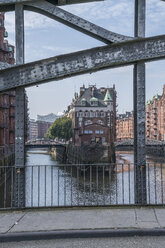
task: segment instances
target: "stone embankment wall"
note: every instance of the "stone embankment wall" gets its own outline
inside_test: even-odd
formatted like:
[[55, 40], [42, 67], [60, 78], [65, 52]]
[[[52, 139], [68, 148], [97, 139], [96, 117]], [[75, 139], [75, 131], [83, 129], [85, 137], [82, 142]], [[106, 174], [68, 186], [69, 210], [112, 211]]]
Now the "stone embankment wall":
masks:
[[[158, 145], [156, 146], [146, 146], [146, 153], [147, 155], [151, 155], [163, 157], [165, 156], [165, 147], [164, 145], [160, 146], [162, 145]], [[126, 146], [120, 146], [116, 147], [116, 151], [133, 151], [133, 145], [130, 145]]]
[[82, 164], [101, 163], [114, 163], [115, 161], [115, 155], [114, 153], [112, 157], [112, 150], [110, 153], [110, 149], [109, 146], [95, 145], [97, 144], [85, 146], [80, 147], [69, 144], [70, 145], [55, 147], [56, 148], [51, 148], [50, 153], [54, 158], [55, 159], [61, 163], [76, 164]]
[[66, 163], [66, 161], [67, 157], [66, 159], [67, 153], [66, 151], [67, 147], [65, 146], [58, 146], [60, 147], [55, 147], [50, 149], [50, 153], [53, 158], [61, 163]]

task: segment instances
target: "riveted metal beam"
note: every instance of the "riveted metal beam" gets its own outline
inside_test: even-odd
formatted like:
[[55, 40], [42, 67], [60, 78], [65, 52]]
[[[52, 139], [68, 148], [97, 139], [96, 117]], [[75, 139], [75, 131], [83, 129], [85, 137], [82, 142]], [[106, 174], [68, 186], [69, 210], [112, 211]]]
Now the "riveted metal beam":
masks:
[[[25, 139], [24, 140], [25, 134], [25, 100], [24, 89], [25, 88], [21, 87], [16, 89], [15, 106], [15, 165], [17, 169], [16, 174], [16, 178], [15, 183], [16, 187], [15, 194], [15, 206], [18, 207], [25, 207], [25, 167], [24, 169], [25, 163], [25, 153], [24, 149]], [[15, 34], [16, 38], [16, 65], [20, 65], [24, 63], [24, 14], [23, 5], [21, 4], [16, 4], [15, 7], [15, 22], [16, 30]]]
[[61, 6], [59, 5], [77, 4], [84, 3], [92, 2], [101, 1], [105, 1], [103, 0], [45, 0], [53, 4]]
[[[146, 159], [145, 136], [145, 62], [137, 62], [134, 67], [134, 85], [133, 83], [134, 89], [134, 161], [135, 171], [134, 169], [135, 177], [135, 204], [146, 204]], [[145, 37], [145, 16], [146, 4], [146, 0], [135, 0], [135, 37], [139, 38], [140, 37]]]
[[4, 91], [15, 88], [24, 86], [25, 87], [43, 83], [48, 82], [86, 73], [91, 73], [95, 71], [127, 65], [133, 64], [138, 61], [140, 62], [145, 61], [150, 61], [157, 60], [165, 58], [165, 35], [154, 37], [134, 40], [117, 44], [113, 44], [108, 46], [99, 47], [82, 51], [50, 58], [10, 68], [5, 70], [1, 70], [0, 75], [0, 91]]
[[[56, 5], [60, 5], [73, 4], [86, 3], [91, 2], [102, 1], [104, 0], [45, 0]], [[7, 5], [20, 3], [22, 4], [26, 2], [34, 2], [39, 0], [0, 0], [0, 5]]]
[[0, 70], [1, 70], [11, 67], [12, 65], [5, 62], [1, 62], [0, 60]]
[[[15, 4], [19, 3], [23, 4], [29, 2], [36, 2], [39, 0], [0, 0], [0, 11], [10, 11], [14, 10], [15, 6]], [[86, 3], [90, 2], [105, 1], [103, 0], [46, 0], [46, 1], [58, 6], [73, 4]]]
[[107, 44], [114, 42], [120, 42], [135, 39], [131, 37], [118, 34], [105, 29], [94, 24], [81, 18], [55, 6], [45, 1], [36, 1], [38, 2], [28, 3], [24, 4], [24, 9], [37, 12], [64, 24], [79, 31], [88, 35], [103, 42]]

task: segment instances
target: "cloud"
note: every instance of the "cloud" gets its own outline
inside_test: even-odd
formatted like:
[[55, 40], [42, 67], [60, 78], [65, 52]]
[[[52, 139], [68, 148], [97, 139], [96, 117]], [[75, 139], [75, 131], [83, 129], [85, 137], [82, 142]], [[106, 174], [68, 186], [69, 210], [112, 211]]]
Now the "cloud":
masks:
[[[43, 29], [52, 27], [59, 28], [57, 29], [61, 28], [61, 24], [51, 19], [40, 14], [35, 13], [33, 12], [25, 11], [24, 17], [25, 23], [24, 21], [25, 29], [29, 30], [36, 29]], [[8, 32], [12, 33], [15, 32], [15, 16], [14, 12], [8, 12], [10, 13], [6, 13], [5, 20], [5, 26], [8, 31]]]
[[74, 47], [64, 47], [60, 46], [62, 47], [54, 46], [42, 46], [42, 50], [43, 49], [53, 52], [57, 54], [63, 54], [70, 53], [75, 51], [79, 51], [81, 49], [77, 47], [78, 48]]

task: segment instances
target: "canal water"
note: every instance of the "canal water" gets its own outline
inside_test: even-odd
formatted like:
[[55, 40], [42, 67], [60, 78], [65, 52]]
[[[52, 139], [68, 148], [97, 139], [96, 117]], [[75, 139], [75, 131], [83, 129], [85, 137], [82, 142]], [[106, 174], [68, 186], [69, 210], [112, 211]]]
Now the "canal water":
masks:
[[[96, 205], [127, 204], [134, 204], [134, 179], [133, 156], [133, 152], [117, 152], [116, 156], [117, 158], [117, 166], [110, 167], [108, 166], [100, 166], [97, 170], [95, 166], [91, 167], [62, 166], [56, 161], [53, 158], [46, 149], [31, 149], [27, 151], [26, 166], [26, 207], [58, 206], [73, 206]], [[165, 158], [159, 158], [151, 156], [147, 158], [147, 201], [151, 204], [162, 204], [165, 200]]]

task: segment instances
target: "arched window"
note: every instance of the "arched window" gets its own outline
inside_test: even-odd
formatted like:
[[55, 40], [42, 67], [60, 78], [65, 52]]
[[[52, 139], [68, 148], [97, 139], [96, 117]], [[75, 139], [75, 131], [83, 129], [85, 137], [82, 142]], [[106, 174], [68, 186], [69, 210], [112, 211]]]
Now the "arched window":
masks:
[[89, 117], [89, 113], [90, 112], [86, 111], [85, 110], [84, 117]]
[[79, 117], [83, 117], [83, 112], [81, 111], [79, 111]]
[[105, 112], [101, 111], [100, 114], [101, 117], [105, 117]]
[[90, 112], [90, 116], [91, 118], [95, 117], [95, 112], [91, 111]]

